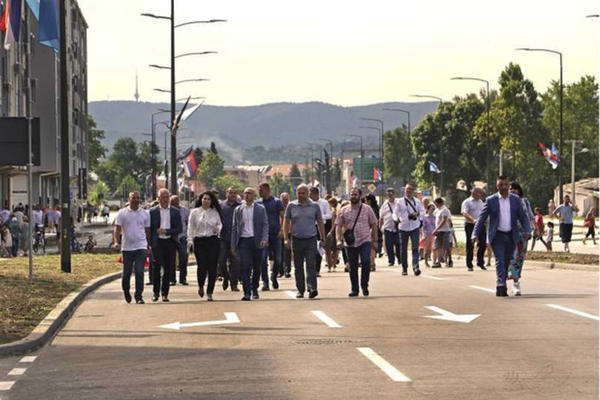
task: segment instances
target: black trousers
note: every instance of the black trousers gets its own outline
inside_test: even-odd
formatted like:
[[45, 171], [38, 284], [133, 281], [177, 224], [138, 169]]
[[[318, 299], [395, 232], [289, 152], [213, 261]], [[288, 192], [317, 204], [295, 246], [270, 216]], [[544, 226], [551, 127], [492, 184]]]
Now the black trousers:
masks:
[[[152, 274], [153, 290], [155, 296], [161, 294], [164, 296], [168, 296], [170, 287], [171, 271], [175, 268], [175, 264], [177, 248], [177, 243], [171, 238], [169, 239], [158, 239], [157, 246], [153, 247], [153, 252], [154, 262]], [[161, 279], [161, 268], [163, 273]]]
[[231, 252], [231, 240], [220, 239], [220, 245], [218, 261], [218, 271], [225, 281], [228, 281], [232, 287], [237, 287], [240, 276], [240, 266], [238, 254], [234, 255]]
[[209, 237], [194, 237], [194, 251], [197, 264], [197, 278], [199, 287], [203, 287], [208, 274], [207, 294], [213, 294], [215, 285], [220, 244], [219, 240], [217, 236], [213, 236]]
[[[466, 262], [468, 268], [473, 268], [474, 248], [473, 242], [471, 238], [475, 225], [476, 224], [470, 223], [465, 223], [466, 247]], [[484, 259], [486, 248], [486, 229], [485, 224], [481, 230], [478, 239], [477, 262], [477, 266], [481, 267], [484, 266]]]

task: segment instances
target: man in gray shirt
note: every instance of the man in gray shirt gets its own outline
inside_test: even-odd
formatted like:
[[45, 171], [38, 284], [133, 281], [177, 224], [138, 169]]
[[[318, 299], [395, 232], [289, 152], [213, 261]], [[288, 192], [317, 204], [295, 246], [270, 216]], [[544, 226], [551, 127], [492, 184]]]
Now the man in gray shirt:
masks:
[[564, 245], [564, 251], [569, 253], [569, 243], [571, 240], [573, 225], [573, 214], [579, 211], [577, 206], [571, 203], [569, 195], [565, 195], [563, 204], [559, 205], [553, 213], [553, 216], [558, 216], [560, 221], [559, 230], [559, 234]]
[[[472, 188], [472, 196], [463, 201], [461, 208], [461, 213], [465, 219], [464, 224], [466, 239], [466, 262], [469, 271], [473, 271], [474, 245], [472, 240], [470, 240], [477, 220], [481, 214], [484, 204], [482, 200], [483, 194], [483, 190], [480, 188]], [[478, 239], [477, 266], [483, 270], [486, 270], [484, 263], [484, 259], [486, 248], [486, 238], [485, 229], [483, 229]]]
[[[296, 298], [303, 298], [307, 286], [309, 293], [309, 298], [313, 298], [318, 295], [317, 286], [316, 265], [317, 243], [317, 226], [321, 237], [325, 238], [325, 229], [320, 207], [317, 203], [311, 201], [308, 196], [309, 189], [307, 185], [302, 184], [297, 187], [297, 200], [290, 203], [286, 209], [284, 223], [284, 236], [285, 240], [284, 245], [288, 248], [292, 248], [294, 262], [296, 286], [298, 290]], [[305, 276], [304, 263], [306, 260], [306, 287], [305, 284]], [[323, 248], [323, 241], [318, 244]], [[291, 243], [289, 237], [291, 231]]]

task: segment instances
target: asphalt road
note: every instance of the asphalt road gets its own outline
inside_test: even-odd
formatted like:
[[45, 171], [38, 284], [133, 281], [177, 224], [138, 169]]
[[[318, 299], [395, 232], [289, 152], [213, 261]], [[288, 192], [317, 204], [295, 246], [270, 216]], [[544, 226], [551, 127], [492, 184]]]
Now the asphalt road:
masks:
[[[348, 298], [349, 280], [345, 272], [323, 273], [317, 299], [294, 300], [287, 291], [295, 290], [293, 279], [282, 279], [280, 291], [261, 292], [261, 300], [241, 303], [239, 294], [216, 289], [213, 303], [198, 298], [196, 282], [190, 278], [191, 286], [173, 286], [170, 303], [151, 303], [149, 286], [145, 291], [146, 305], [125, 304], [118, 282], [107, 285], [89, 297], [50, 345], [33, 354], [35, 362], [20, 362], [21, 357], [0, 359], [0, 381], [15, 382], [9, 390], [0, 391], [1, 399], [395, 399], [598, 399], [598, 272], [538, 269], [525, 267], [521, 297], [497, 298], [487, 291], [495, 286], [494, 271], [468, 272], [459, 260], [453, 269], [425, 270], [422, 277], [402, 276], [397, 268], [379, 268], [371, 277], [371, 297]], [[176, 330], [158, 327], [165, 324], [225, 320], [227, 312], [232, 323], [208, 326], [189, 326]], [[469, 323], [427, 318], [445, 312], [480, 315]], [[16, 368], [27, 368], [21, 375], [7, 375]], [[581, 313], [577, 314], [547, 304]]]

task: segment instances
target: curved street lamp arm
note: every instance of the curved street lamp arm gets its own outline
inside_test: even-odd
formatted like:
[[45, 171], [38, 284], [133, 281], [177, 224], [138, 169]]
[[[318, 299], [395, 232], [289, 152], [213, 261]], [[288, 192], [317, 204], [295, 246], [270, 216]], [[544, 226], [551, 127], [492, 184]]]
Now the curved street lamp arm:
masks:
[[215, 51], [206, 51], [204, 52], [196, 52], [181, 54], [174, 57], [176, 59], [189, 56], [196, 55], [200, 55], [215, 54], [219, 54]]
[[540, 48], [517, 48], [514, 50], [521, 51], [532, 51], [547, 52], [557, 54], [561, 56], [562, 58], [562, 53], [558, 51], [550, 49]]
[[194, 82], [209, 81], [209, 79], [199, 78], [197, 79], [188, 79], [175, 82], [175, 84], [177, 84], [189, 82]]
[[452, 77], [451, 80], [470, 80], [483, 82], [489, 84], [489, 81], [484, 79], [471, 77]]
[[154, 88], [153, 90], [158, 92], [167, 93], [171, 93], [171, 91], [162, 89]]
[[169, 70], [172, 68], [168, 67], [162, 66], [155, 64], [149, 64], [151, 65], [147, 65], [152, 68], [163, 69]]
[[139, 15], [146, 17], [148, 17], [156, 19], [162, 19], [171, 20], [171, 17], [157, 15], [149, 13], [142, 13]]
[[221, 22], [227, 22], [227, 20], [221, 19], [210, 19], [212, 20], [194, 21], [186, 22], [184, 23], [175, 25], [174, 27], [177, 28], [189, 25], [196, 24], [203, 24]]

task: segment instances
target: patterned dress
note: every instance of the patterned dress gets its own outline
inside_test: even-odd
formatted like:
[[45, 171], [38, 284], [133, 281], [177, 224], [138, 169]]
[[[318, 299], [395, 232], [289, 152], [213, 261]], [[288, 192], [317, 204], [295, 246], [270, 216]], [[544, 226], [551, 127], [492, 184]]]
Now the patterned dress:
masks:
[[[508, 279], [514, 279], [516, 282], [520, 279], [527, 251], [528, 240], [526, 238], [526, 233], [519, 221], [517, 221], [519, 232], [519, 239], [515, 250], [511, 259], [509, 268]], [[532, 222], [534, 217], [529, 201], [525, 197], [520, 199], [525, 215]]]

